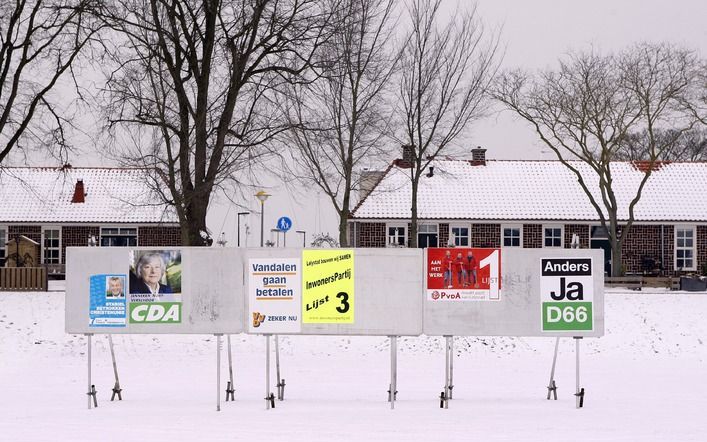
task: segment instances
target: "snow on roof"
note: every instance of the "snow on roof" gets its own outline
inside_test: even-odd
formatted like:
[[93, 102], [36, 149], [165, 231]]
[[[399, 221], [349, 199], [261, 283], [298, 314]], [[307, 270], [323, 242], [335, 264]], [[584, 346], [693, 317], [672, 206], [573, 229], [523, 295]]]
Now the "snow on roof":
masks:
[[[573, 172], [558, 161], [509, 161], [487, 160], [486, 165], [475, 166], [464, 160], [434, 160], [431, 164], [434, 168], [433, 177], [421, 176], [418, 194], [418, 216], [422, 219], [525, 220], [560, 220], [595, 221], [599, 218]], [[675, 162], [661, 164], [652, 174], [645, 186], [640, 200], [635, 209], [635, 221], [707, 221], [707, 162]], [[356, 219], [409, 219], [411, 203], [410, 170], [392, 166], [378, 185], [356, 208], [352, 217]], [[613, 185], [619, 204], [619, 220], [628, 220], [628, 206], [644, 174], [631, 162], [616, 162], [611, 165]], [[596, 173], [582, 161], [571, 161], [572, 165], [578, 169], [598, 203], [602, 205]]]
[[[177, 223], [176, 217], [162, 205], [147, 185], [147, 169], [91, 168], [68, 167], [61, 169], [45, 167], [34, 167], [16, 168], [0, 168], [0, 223], [37, 222], [58, 223], [62, 222], [83, 223], [89, 222], [100, 223]], [[77, 180], [83, 180], [85, 196], [85, 203], [72, 203]]]

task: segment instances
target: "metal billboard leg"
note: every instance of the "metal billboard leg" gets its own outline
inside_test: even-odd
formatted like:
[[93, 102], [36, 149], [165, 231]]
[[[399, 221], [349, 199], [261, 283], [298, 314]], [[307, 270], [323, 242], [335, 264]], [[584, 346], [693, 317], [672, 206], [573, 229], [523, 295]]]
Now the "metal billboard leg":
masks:
[[98, 407], [97, 401], [95, 385], [92, 384], [92, 375], [91, 371], [92, 361], [92, 334], [86, 334], [87, 338], [87, 387], [88, 409], [92, 409], [92, 402], [94, 407]]
[[391, 375], [390, 384], [388, 392], [388, 400], [391, 404], [391, 409], [394, 409], [394, 405], [396, 400], [397, 392], [397, 336], [389, 336], [390, 341], [391, 361]]
[[217, 378], [216, 387], [216, 400], [216, 410], [221, 412], [221, 398], [220, 394], [221, 386], [220, 382], [221, 370], [221, 362], [222, 334], [216, 334], [216, 363], [217, 367], [216, 374]]
[[576, 344], [575, 348], [576, 352], [576, 406], [578, 409], [583, 407], [584, 397], [585, 393], [585, 389], [580, 387], [580, 341], [583, 337], [574, 337]]
[[112, 390], [111, 401], [115, 401], [114, 400], [117, 395], [119, 401], [122, 401], [122, 389], [120, 385], [118, 372], [117, 368], [117, 364], [114, 351], [114, 346], [111, 334], [108, 334], [108, 338], [110, 351], [111, 355], [113, 368], [114, 372], [115, 382], [114, 386]]
[[234, 394], [235, 390], [234, 388], [232, 359], [231, 340], [231, 336], [227, 334], [227, 351], [228, 361], [229, 381], [227, 382], [226, 397], [226, 401], [234, 401]]
[[449, 400], [453, 400], [453, 390], [454, 386], [453, 384], [454, 362], [453, 364], [454, 358], [454, 340], [453, 342], [454, 336], [448, 337], [449, 341], [450, 364], [449, 369]]
[[276, 334], [274, 337], [275, 347], [276, 369], [277, 385], [276, 383], [277, 391], [277, 399], [280, 401], [284, 400], [284, 396], [285, 380], [281, 378], [280, 371], [279, 343], [278, 335]]
[[266, 410], [270, 409], [275, 407], [274, 396], [270, 391], [270, 335], [266, 333], [265, 337], [266, 341], [266, 368], [265, 372], [266, 378], [266, 394], [265, 398], [266, 402]]
[[549, 383], [547, 389], [548, 389], [547, 396], [547, 400], [550, 400], [552, 394], [554, 396], [554, 400], [557, 400], [557, 387], [554, 379], [558, 350], [559, 342], [560, 338], [558, 336], [556, 339], [553, 359]]

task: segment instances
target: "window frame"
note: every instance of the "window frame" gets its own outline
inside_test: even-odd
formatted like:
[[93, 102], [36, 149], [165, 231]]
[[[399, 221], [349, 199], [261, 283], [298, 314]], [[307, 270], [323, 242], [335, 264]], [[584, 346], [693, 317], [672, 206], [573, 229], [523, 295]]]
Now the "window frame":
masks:
[[[564, 243], [564, 225], [554, 224], [542, 225], [543, 232], [543, 236], [542, 240], [543, 248], [564, 248], [565, 244]], [[548, 246], [546, 242], [547, 237], [546, 234], [546, 229], [560, 229], [560, 235], [559, 237], [560, 241], [560, 245], [558, 246], [552, 245]], [[556, 237], [552, 237], [553, 239]]]
[[[41, 240], [40, 257], [40, 261], [42, 265], [52, 265], [63, 264], [62, 255], [62, 226], [52, 225], [43, 225], [41, 228]], [[45, 242], [46, 240], [46, 231], [58, 231], [58, 247], [47, 247]], [[58, 250], [58, 262], [47, 262], [46, 251], [48, 250]]]
[[[386, 224], [386, 247], [407, 247], [408, 239], [407, 241], [408, 233], [408, 227], [407, 223], [399, 222], [390, 222]], [[389, 229], [393, 228], [398, 229], [403, 228], [402, 240], [403, 238], [403, 244], [399, 244], [398, 242], [394, 242], [390, 241], [391, 237], [389, 230]], [[396, 233], [395, 238], [399, 238], [401, 236]]]
[[[674, 260], [673, 262], [675, 270], [684, 271], [693, 271], [697, 270], [697, 227], [694, 225], [674, 225]], [[682, 247], [678, 245], [678, 230], [687, 231], [693, 232], [691, 238], [692, 242], [692, 247], [682, 246]], [[678, 259], [684, 260], [688, 258], [678, 258], [678, 250], [690, 250], [692, 253], [690, 259], [693, 265], [689, 267], [678, 267]]]
[[[102, 240], [104, 236], [104, 230], [111, 229], [118, 229], [118, 235], [105, 235], [106, 236], [121, 236], [121, 229], [135, 229], [135, 240], [136, 244], [134, 246], [128, 245], [124, 246], [125, 247], [135, 247], [139, 246], [139, 227], [130, 225], [105, 225], [103, 226], [99, 226], [98, 245], [101, 246]], [[123, 247], [123, 246], [102, 246], [105, 247]], [[127, 236], [126, 234], [122, 236]]]
[[[501, 224], [501, 248], [523, 248], [523, 224]], [[518, 237], [519, 243], [517, 246], [513, 245], [505, 245], [505, 229], [517, 229], [519, 233]], [[515, 237], [511, 236], [511, 239]]]
[[463, 228], [467, 229], [466, 241], [466, 245], [461, 244], [457, 244], [457, 239], [465, 237], [455, 235], [455, 247], [470, 247], [471, 241], [471, 225], [463, 223], [449, 223], [449, 235], [452, 236], [452, 230], [456, 228], [457, 229]]

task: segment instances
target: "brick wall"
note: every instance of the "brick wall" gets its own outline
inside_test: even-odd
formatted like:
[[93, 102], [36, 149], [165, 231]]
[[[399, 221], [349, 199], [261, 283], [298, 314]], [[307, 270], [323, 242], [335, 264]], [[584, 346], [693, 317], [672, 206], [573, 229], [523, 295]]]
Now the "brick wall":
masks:
[[644, 257], [650, 258], [656, 260], [661, 260], [661, 246], [660, 242], [661, 234], [661, 225], [633, 225], [624, 240], [622, 246], [622, 262], [623, 268], [626, 273], [642, 273], [642, 261]]
[[703, 266], [707, 263], [707, 226], [697, 226], [696, 238], [697, 254], [697, 271], [702, 274], [704, 274], [703, 270]]
[[23, 235], [41, 244], [41, 226], [37, 225], [8, 225], [8, 240], [12, 240], [17, 238], [18, 236]]
[[542, 248], [543, 244], [543, 228], [541, 224], [523, 224], [523, 248]]
[[182, 245], [181, 236], [181, 231], [179, 227], [153, 226], [140, 226], [138, 229], [138, 246], [178, 246]]
[[500, 247], [501, 243], [501, 228], [500, 224], [472, 224], [471, 233], [471, 247]]
[[571, 248], [572, 235], [575, 234], [579, 237], [580, 244], [580, 248], [589, 248], [589, 235], [590, 229], [588, 225], [576, 224], [566, 224], [564, 227], [564, 248]]
[[78, 226], [62, 226], [61, 232], [62, 246], [62, 263], [66, 263], [66, 247], [87, 246], [89, 236], [94, 236], [99, 240], [100, 228], [97, 226], [87, 226], [82, 225]]
[[438, 247], [446, 247], [449, 241], [450, 225], [447, 223], [440, 223], [438, 227]]
[[355, 233], [357, 237], [356, 242], [358, 247], [386, 247], [386, 224], [377, 222], [362, 222], [356, 224], [356, 229]]

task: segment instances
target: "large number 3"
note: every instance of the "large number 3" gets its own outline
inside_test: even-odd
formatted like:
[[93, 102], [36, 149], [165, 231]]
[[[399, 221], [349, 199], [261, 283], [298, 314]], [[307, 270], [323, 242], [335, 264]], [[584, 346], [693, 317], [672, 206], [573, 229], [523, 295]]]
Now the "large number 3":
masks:
[[341, 313], [345, 313], [349, 311], [350, 306], [348, 302], [349, 295], [347, 293], [343, 292], [339, 292], [336, 296], [336, 297], [341, 299], [341, 306], [336, 307], [337, 312]]

